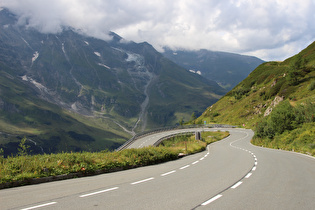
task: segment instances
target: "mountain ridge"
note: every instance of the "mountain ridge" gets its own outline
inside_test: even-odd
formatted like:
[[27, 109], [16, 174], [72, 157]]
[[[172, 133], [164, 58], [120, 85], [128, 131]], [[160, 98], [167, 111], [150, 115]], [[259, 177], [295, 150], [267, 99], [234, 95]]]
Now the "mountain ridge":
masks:
[[265, 61], [253, 56], [242, 55], [234, 53], [225, 52], [217, 51], [212, 51], [204, 49], [196, 50], [172, 50], [168, 48], [164, 48], [164, 52], [163, 55], [173, 61], [177, 64], [193, 72], [198, 73], [210, 80], [213, 80], [228, 90], [230, 90], [234, 87], [240, 82], [247, 77], [250, 72], [254, 70], [258, 66]]

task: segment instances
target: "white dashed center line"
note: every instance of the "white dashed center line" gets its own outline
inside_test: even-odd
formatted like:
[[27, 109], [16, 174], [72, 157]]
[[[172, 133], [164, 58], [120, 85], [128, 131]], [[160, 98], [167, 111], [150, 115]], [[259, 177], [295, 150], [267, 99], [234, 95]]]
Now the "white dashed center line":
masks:
[[90, 196], [102, 193], [114, 190], [118, 189], [118, 187], [114, 187], [114, 188], [107, 189], [95, 192], [83, 195], [79, 196], [81, 198]]
[[221, 197], [223, 196], [220, 194], [219, 194], [217, 195], [216, 196], [201, 204], [203, 206], [207, 205], [220, 198]]
[[58, 202], [51, 202], [49, 203], [43, 204], [31, 207], [22, 209], [20, 210], [29, 210], [43, 207], [56, 204]]
[[153, 177], [146, 179], [135, 182], [131, 183], [133, 185], [141, 183], [152, 180], [155, 178]]
[[230, 188], [234, 189], [241, 185], [243, 183], [241, 181], [237, 183]]
[[188, 165], [184, 166], [180, 168], [181, 170], [189, 167], [191, 165]]
[[168, 172], [161, 175], [161, 176], [165, 176], [176, 172], [176, 170], [174, 170], [169, 172]]
[[252, 174], [253, 173], [248, 173], [245, 177], [245, 178], [249, 178]]

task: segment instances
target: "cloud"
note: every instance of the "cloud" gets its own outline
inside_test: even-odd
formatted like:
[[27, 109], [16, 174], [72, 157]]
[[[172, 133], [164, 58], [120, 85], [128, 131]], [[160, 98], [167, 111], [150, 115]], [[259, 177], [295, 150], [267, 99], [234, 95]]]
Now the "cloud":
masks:
[[297, 53], [313, 41], [315, 36], [315, 16], [314, 12], [315, 6], [314, 0], [304, 0], [302, 4], [300, 0], [176, 0], [114, 0], [100, 0], [96, 1], [84, 0], [2, 0], [0, 6], [8, 8], [19, 16], [19, 23], [33, 27], [45, 33], [59, 33], [64, 26], [70, 26], [94, 37], [108, 39], [107, 33], [112, 30], [126, 39], [138, 42], [146, 41], [152, 44], [156, 49], [161, 50], [164, 45], [175, 49], [179, 48], [184, 49], [205, 49], [240, 53], [254, 55], [266, 60], [282, 60]]

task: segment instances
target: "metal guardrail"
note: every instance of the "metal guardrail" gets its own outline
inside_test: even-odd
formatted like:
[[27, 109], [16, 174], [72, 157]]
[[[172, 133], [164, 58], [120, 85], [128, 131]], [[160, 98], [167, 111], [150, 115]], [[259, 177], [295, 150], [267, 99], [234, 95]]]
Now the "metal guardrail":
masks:
[[[118, 148], [117, 147], [116, 151], [120, 151], [127, 148], [128, 146], [138, 139], [149, 135], [166, 131], [175, 130], [185, 129], [194, 128], [235, 128], [236, 126], [220, 124], [196, 124], [194, 125], [174, 126], [159, 128], [147, 131], [137, 134], [122, 145]], [[155, 147], [155, 144], [154, 145]]]

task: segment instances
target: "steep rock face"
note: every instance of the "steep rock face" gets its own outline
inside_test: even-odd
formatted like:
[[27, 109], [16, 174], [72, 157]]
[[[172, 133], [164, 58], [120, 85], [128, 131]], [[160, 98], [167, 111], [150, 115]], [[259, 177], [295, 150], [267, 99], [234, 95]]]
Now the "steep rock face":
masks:
[[273, 109], [274, 108], [281, 102], [285, 99], [283, 98], [285, 97], [275, 96], [274, 100], [272, 101], [270, 105], [266, 110], [264, 113], [264, 117], [265, 117], [271, 114], [271, 113]]
[[133, 133], [156, 127], [175, 124], [182, 117], [188, 120], [192, 112], [201, 112], [204, 108], [218, 100], [226, 92], [213, 81], [209, 81], [182, 68], [165, 58], [148, 43], [141, 43], [127, 42], [114, 33], [109, 34], [114, 38], [108, 41], [87, 37], [72, 29], [66, 28], [60, 34], [42, 34], [34, 29], [16, 24], [17, 18], [4, 8], [0, 13], [0, 55], [1, 73], [13, 78], [33, 89], [37, 96], [46, 101], [57, 105], [62, 108], [87, 116], [110, 119], [126, 131]]

